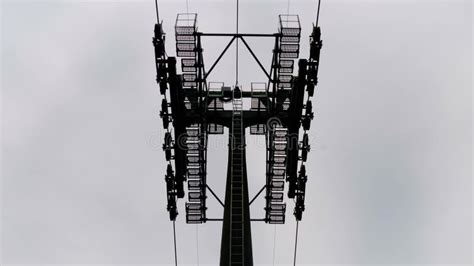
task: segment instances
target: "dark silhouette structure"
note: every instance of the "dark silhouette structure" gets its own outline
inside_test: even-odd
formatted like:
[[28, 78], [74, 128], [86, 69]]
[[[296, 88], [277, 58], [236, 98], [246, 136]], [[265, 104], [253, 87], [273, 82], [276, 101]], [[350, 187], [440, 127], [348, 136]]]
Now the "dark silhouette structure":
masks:
[[[185, 196], [185, 183], [187, 183], [186, 223], [204, 223], [210, 221], [223, 221], [220, 265], [253, 265], [251, 233], [251, 221], [262, 221], [272, 224], [285, 224], [284, 185], [288, 183], [287, 196], [295, 201], [294, 214], [297, 221], [301, 221], [304, 208], [307, 176], [305, 166], [309, 149], [308, 134], [313, 116], [311, 97], [317, 84], [320, 50], [322, 46], [320, 27], [314, 25], [310, 39], [310, 57], [295, 62], [299, 57], [301, 28], [298, 15], [280, 15], [278, 32], [270, 34], [221, 33], [204, 33], [197, 30], [197, 15], [185, 13], [177, 16], [175, 27], [176, 56], [180, 58], [181, 74], [177, 74], [177, 58], [166, 55], [165, 48], [165, 35], [162, 22], [155, 24], [153, 43], [155, 48], [157, 79], [162, 96], [161, 115], [166, 132], [163, 147], [168, 164], [166, 179], [169, 217], [172, 222], [178, 217], [177, 199]], [[239, 40], [256, 61], [268, 82], [251, 84], [249, 89], [237, 84], [232, 87], [206, 80], [232, 44]], [[226, 190], [224, 203], [216, 196], [206, 181], [207, 145], [209, 134], [224, 134], [224, 127], [229, 128], [229, 146]], [[263, 135], [266, 140], [266, 184], [253, 199], [249, 200], [245, 147], [245, 128], [250, 128], [250, 134]], [[229, 42], [215, 62], [206, 70], [201, 40], [207, 36], [230, 38]], [[264, 67], [247, 42], [246, 38], [274, 38], [273, 57], [269, 71]], [[224, 206], [223, 218], [213, 219], [206, 216], [208, 191]], [[254, 219], [250, 217], [249, 206], [263, 191], [265, 195], [264, 218]], [[249, 98], [251, 109], [243, 110], [242, 102]]]

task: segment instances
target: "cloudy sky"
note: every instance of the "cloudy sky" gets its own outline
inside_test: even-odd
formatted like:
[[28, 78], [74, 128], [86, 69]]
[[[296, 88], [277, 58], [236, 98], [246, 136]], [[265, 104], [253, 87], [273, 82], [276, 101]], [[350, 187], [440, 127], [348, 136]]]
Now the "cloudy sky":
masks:
[[[324, 43], [321, 60], [320, 81], [313, 102], [316, 115], [310, 133], [312, 148], [308, 165], [307, 208], [300, 226], [298, 263], [326, 265], [341, 264], [359, 265], [472, 264], [472, 2], [456, 0], [443, 1], [407, 0], [323, 0], [320, 20]], [[2, 184], [1, 265], [19, 264], [130, 265], [169, 265], [174, 263], [172, 225], [167, 218], [164, 176], [165, 159], [160, 147], [163, 134], [158, 114], [161, 97], [155, 82], [152, 38], [155, 19], [154, 1], [9, 1], [1, 1], [1, 110], [2, 114], [1, 171]], [[177, 227], [179, 263], [217, 265], [220, 246], [221, 222], [212, 222], [199, 226], [185, 224], [184, 204], [181, 200]], [[255, 265], [292, 264], [295, 222], [292, 213], [293, 203], [288, 201], [287, 224], [275, 226], [261, 223], [252, 224]], [[287, 13], [287, 1], [241, 1], [241, 32], [272, 33], [277, 29], [277, 14]], [[189, 0], [189, 11], [198, 13], [199, 31], [232, 32], [235, 28], [235, 6], [233, 1], [209, 1]], [[219, 136], [210, 138], [208, 184], [223, 198], [226, 168], [226, 137]], [[264, 184], [264, 142], [251, 136], [248, 140], [248, 165], [251, 196]], [[316, 1], [291, 0], [290, 13], [299, 14], [302, 26], [301, 56], [308, 56], [308, 36], [315, 17]], [[160, 11], [167, 34], [167, 54], [174, 55], [173, 29], [176, 13], [186, 11], [186, 0], [160, 0]], [[252, 81], [266, 81], [248, 54], [241, 50], [240, 83], [247, 89]], [[234, 83], [234, 55], [229, 53], [208, 80]], [[205, 60], [209, 66], [225, 45], [226, 39], [210, 38], [204, 42]], [[272, 42], [251, 39], [250, 43], [266, 66], [270, 65]], [[220, 218], [223, 209], [210, 197], [208, 217]], [[252, 204], [251, 213], [257, 219], [264, 215], [264, 202], [261, 198]]]

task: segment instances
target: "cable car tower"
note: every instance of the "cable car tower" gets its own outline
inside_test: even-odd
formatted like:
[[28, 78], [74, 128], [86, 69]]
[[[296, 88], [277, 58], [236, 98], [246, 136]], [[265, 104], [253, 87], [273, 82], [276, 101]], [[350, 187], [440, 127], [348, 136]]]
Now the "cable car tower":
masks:
[[[284, 224], [285, 220], [284, 185], [288, 182], [287, 197], [295, 200], [294, 215], [298, 223], [302, 219], [305, 198], [307, 177], [305, 167], [309, 150], [308, 133], [313, 115], [311, 99], [318, 81], [319, 56], [322, 45], [320, 27], [314, 23], [309, 39], [310, 55], [296, 61], [300, 56], [301, 27], [298, 15], [280, 15], [278, 32], [268, 34], [238, 33], [210, 33], [198, 31], [196, 14], [186, 13], [177, 15], [175, 26], [176, 57], [168, 56], [165, 50], [165, 34], [162, 21], [155, 24], [153, 41], [157, 74], [156, 78], [160, 92], [163, 96], [160, 115], [166, 132], [163, 147], [168, 163], [165, 176], [169, 217], [173, 224], [178, 215], [177, 200], [184, 197], [187, 189], [186, 222], [190, 224], [198, 224], [210, 221], [223, 221], [220, 258], [220, 265], [253, 265], [251, 233], [251, 221], [261, 221], [272, 224]], [[250, 88], [241, 85], [227, 86], [223, 83], [209, 82], [208, 78], [230, 46], [241, 41], [258, 64], [267, 82], [250, 84]], [[224, 133], [224, 127], [229, 128], [229, 144], [226, 189], [224, 203], [217, 197], [207, 182], [207, 146], [209, 135]], [[266, 139], [266, 185], [249, 201], [245, 146], [245, 128], [250, 128], [250, 134], [261, 135]], [[270, 38], [274, 40], [272, 61], [269, 71], [264, 67], [245, 39], [250, 38]], [[229, 42], [210, 68], [205, 68], [202, 39], [210, 36], [228, 38]], [[206, 202], [209, 191], [224, 207], [223, 217], [216, 219], [208, 218]], [[249, 206], [264, 190], [265, 194], [264, 219], [255, 219], [250, 216]], [[243, 99], [250, 99], [251, 109], [243, 109]], [[177, 73], [179, 58], [181, 73]], [[225, 104], [232, 107], [224, 109]]]

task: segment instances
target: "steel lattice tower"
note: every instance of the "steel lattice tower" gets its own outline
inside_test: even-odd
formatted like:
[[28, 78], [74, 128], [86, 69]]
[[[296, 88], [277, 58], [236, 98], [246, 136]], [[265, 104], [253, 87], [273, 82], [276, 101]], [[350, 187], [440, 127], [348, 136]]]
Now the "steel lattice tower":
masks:
[[[300, 222], [305, 207], [304, 203], [307, 177], [305, 167], [309, 148], [307, 131], [313, 118], [311, 98], [317, 83], [320, 50], [322, 46], [320, 27], [314, 25], [310, 39], [310, 54], [308, 59], [299, 59], [297, 66], [297, 75], [293, 76], [295, 60], [299, 58], [301, 28], [298, 15], [280, 15], [278, 32], [271, 34], [205, 33], [197, 31], [197, 14], [186, 13], [177, 15], [175, 27], [176, 54], [181, 60], [181, 74], [177, 74], [177, 57], [167, 57], [165, 50], [165, 35], [162, 22], [158, 22], [155, 26], [153, 41], [158, 83], [163, 98], [160, 112], [166, 132], [163, 147], [168, 165], [165, 178], [167, 190], [168, 209], [170, 220], [175, 221], [178, 214], [176, 200], [185, 196], [184, 182], [187, 182], [186, 223], [203, 223], [217, 220], [223, 222], [220, 265], [253, 265], [251, 233], [251, 221], [261, 221], [278, 225], [285, 222], [284, 184], [288, 183], [287, 196], [295, 200], [294, 216]], [[241, 41], [259, 65], [268, 82], [252, 83], [249, 91], [240, 86], [229, 87], [222, 83], [208, 82], [207, 78], [230, 47], [235, 41]], [[207, 146], [209, 134], [224, 134], [224, 127], [229, 128], [229, 149], [225, 201], [220, 201], [206, 182]], [[266, 140], [266, 184], [253, 199], [249, 200], [245, 147], [245, 128], [250, 128], [250, 134], [263, 135]], [[215, 62], [206, 71], [201, 40], [207, 36], [231, 38], [229, 42]], [[268, 72], [247, 43], [246, 38], [274, 38], [272, 63]], [[206, 201], [208, 190], [224, 207], [223, 219], [211, 219], [206, 216]], [[250, 219], [249, 205], [265, 190], [265, 217], [261, 219]], [[251, 108], [245, 111], [241, 105], [244, 99], [251, 99]], [[231, 109], [224, 109], [225, 104], [231, 105]], [[170, 123], [174, 129], [171, 134]]]

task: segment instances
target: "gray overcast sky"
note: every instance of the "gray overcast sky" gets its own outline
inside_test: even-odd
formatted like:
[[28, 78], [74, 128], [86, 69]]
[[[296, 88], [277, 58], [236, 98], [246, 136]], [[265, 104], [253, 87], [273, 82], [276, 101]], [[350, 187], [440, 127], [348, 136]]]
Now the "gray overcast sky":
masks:
[[[324, 43], [321, 60], [320, 83], [314, 98], [316, 116], [310, 134], [312, 148], [308, 165], [307, 209], [300, 227], [298, 262], [309, 264], [349, 264], [353, 265], [384, 264], [472, 264], [472, 1], [344, 1], [322, 0], [321, 21]], [[161, 97], [155, 84], [155, 71], [151, 39], [155, 20], [154, 2], [150, 1], [1, 1], [2, 147], [2, 233], [1, 237], [2, 265], [19, 263], [36, 265], [61, 264], [147, 264], [164, 265], [173, 263], [172, 226], [167, 217], [164, 175], [165, 159], [160, 147], [162, 139], [161, 121], [158, 114]], [[219, 255], [221, 224], [186, 225], [182, 200], [177, 226], [179, 263], [196, 264], [196, 229], [199, 235], [199, 256], [201, 264], [217, 265]], [[276, 32], [277, 14], [286, 13], [287, 1], [246, 1], [241, 2], [241, 32]], [[190, 12], [197, 12], [200, 31], [233, 31], [235, 27], [234, 1], [189, 1]], [[226, 167], [226, 137], [212, 137], [209, 149], [209, 183], [223, 198]], [[293, 202], [288, 201], [287, 224], [276, 227], [276, 264], [291, 265], [294, 234]], [[274, 225], [254, 223], [252, 227], [255, 265], [272, 264]], [[264, 142], [250, 136], [248, 147], [250, 190], [254, 194], [264, 183]], [[308, 56], [308, 35], [315, 17], [316, 1], [291, 0], [290, 13], [299, 14], [303, 29], [301, 56]], [[168, 54], [175, 55], [173, 26], [177, 12], [186, 12], [185, 0], [160, 1], [161, 17], [166, 25]], [[248, 87], [251, 81], [266, 81], [255, 64], [243, 50], [241, 56], [241, 84]], [[228, 55], [210, 79], [232, 84], [234, 79], [234, 53]], [[203, 43], [208, 66], [225, 45], [226, 40], [210, 39]], [[270, 65], [272, 42], [249, 41], [266, 66]], [[223, 210], [209, 197], [209, 217], [219, 217]], [[263, 216], [263, 198], [251, 205], [252, 216]]]

